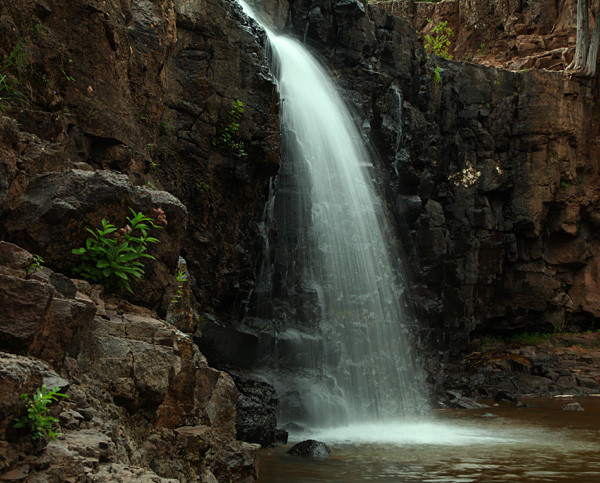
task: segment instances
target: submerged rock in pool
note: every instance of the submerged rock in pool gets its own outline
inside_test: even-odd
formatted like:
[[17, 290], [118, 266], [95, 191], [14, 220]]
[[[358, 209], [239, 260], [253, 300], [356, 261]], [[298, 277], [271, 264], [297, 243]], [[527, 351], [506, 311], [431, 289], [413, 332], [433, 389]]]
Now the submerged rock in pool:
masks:
[[313, 440], [305, 440], [294, 445], [287, 453], [290, 454], [300, 456], [323, 457], [328, 456], [332, 453], [330, 449], [325, 443], [319, 441]]
[[574, 402], [564, 406], [562, 409], [564, 411], [584, 411], [584, 409], [578, 402]]

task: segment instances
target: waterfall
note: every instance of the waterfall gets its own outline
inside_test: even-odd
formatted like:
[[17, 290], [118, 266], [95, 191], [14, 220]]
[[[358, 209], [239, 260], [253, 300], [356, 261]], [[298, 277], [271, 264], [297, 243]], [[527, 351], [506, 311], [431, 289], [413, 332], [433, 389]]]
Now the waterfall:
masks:
[[[281, 102], [282, 166], [278, 176], [273, 211], [278, 236], [276, 252], [271, 255], [274, 269], [265, 271], [273, 277], [270, 284], [271, 309], [254, 315], [271, 319], [273, 332], [262, 339], [265, 368], [261, 373], [276, 387], [281, 399], [281, 422], [293, 421], [316, 426], [338, 425], [349, 422], [380, 420], [413, 414], [421, 399], [422, 372], [414, 363], [409, 321], [402, 300], [400, 261], [393, 245], [394, 231], [387, 221], [383, 204], [376, 191], [374, 167], [364, 140], [328, 73], [302, 44], [289, 37], [276, 34], [263, 24], [270, 46], [271, 69], [276, 79]], [[254, 12], [240, 0], [246, 14], [261, 23]]]

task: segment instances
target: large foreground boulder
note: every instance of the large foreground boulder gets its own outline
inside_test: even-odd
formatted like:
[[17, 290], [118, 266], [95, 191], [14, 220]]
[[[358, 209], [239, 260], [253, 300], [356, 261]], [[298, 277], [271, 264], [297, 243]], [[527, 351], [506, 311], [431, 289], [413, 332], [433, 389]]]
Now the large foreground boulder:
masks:
[[[0, 383], [0, 480], [55, 481], [228, 481], [253, 481], [257, 476], [259, 445], [237, 441], [235, 432], [237, 390], [230, 375], [209, 366], [189, 336], [158, 317], [155, 312], [103, 292], [102, 287], [66, 277], [44, 267], [35, 266], [33, 256], [21, 248], [6, 242], [0, 243]], [[14, 420], [27, 414], [26, 402], [19, 395], [32, 394], [43, 385], [58, 389], [69, 396], [51, 404], [51, 415], [57, 419], [52, 431], [65, 434], [56, 440], [29, 440], [29, 428], [14, 428]]]

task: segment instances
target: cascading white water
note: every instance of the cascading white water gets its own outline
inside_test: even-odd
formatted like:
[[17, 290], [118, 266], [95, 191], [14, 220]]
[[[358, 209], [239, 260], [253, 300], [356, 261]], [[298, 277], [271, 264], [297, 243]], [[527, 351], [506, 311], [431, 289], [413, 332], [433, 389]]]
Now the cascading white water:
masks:
[[[398, 283], [398, 258], [386, 241], [393, 237], [373, 181], [373, 166], [361, 135], [327, 72], [300, 43], [289, 37], [278, 35], [265, 28], [270, 43], [272, 70], [276, 78], [281, 100], [281, 129], [283, 145], [283, 159], [275, 202], [275, 215], [282, 255], [275, 257], [280, 287], [277, 297], [288, 300], [292, 308], [273, 317], [278, 330], [270, 350], [282, 353], [275, 356], [281, 367], [271, 368], [268, 378], [273, 382], [282, 399], [282, 420], [297, 420], [319, 426], [403, 416], [414, 412], [420, 397], [420, 371], [414, 365], [407, 320]], [[248, 15], [260, 21], [248, 6], [239, 2]]]

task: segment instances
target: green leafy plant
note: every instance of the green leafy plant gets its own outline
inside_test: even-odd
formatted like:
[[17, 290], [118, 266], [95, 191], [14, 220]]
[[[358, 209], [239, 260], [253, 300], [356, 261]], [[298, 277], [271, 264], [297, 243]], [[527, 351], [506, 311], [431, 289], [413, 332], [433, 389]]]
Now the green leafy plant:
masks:
[[13, 68], [19, 69], [27, 65], [28, 61], [28, 53], [24, 47], [27, 41], [19, 41], [2, 64], [2, 68], [6, 70]]
[[26, 102], [23, 96], [15, 87], [15, 82], [8, 79], [7, 75], [0, 74], [0, 110], [5, 113], [8, 102], [15, 101], [19, 102], [26, 103]]
[[442, 80], [441, 74], [440, 72], [441, 68], [438, 66], [436, 66], [433, 73], [433, 80], [436, 85], [438, 85]]
[[[425, 42], [424, 47], [427, 52], [446, 59], [452, 59], [453, 57], [448, 50], [451, 44], [450, 37], [454, 35], [453, 30], [447, 26], [447, 21], [443, 21], [434, 26], [430, 34], [425, 35]], [[433, 20], [428, 19], [429, 23], [433, 24]]]
[[44, 262], [43, 258], [41, 256], [33, 254], [33, 261], [27, 271], [29, 275], [30, 274], [37, 272], [36, 271], [40, 270]]
[[218, 146], [227, 148], [239, 157], [245, 157], [247, 155], [243, 141], [236, 140], [236, 134], [239, 128], [244, 112], [244, 103], [238, 99], [232, 102], [233, 108], [228, 113], [228, 123], [220, 135], [213, 139], [212, 146]]
[[196, 182], [196, 187], [201, 190], [201, 191], [206, 192], [210, 191], [210, 185], [207, 183], [203, 181], [198, 181], [200, 182]]
[[[86, 229], [92, 236], [86, 240], [85, 247], [73, 249], [73, 253], [82, 257], [83, 263], [73, 270], [90, 281], [101, 284], [111, 291], [122, 293], [126, 290], [132, 293], [131, 280], [140, 280], [145, 273], [142, 259], [156, 259], [146, 252], [149, 244], [158, 242], [158, 239], [149, 236], [150, 228], [162, 228], [151, 218], [146, 216], [141, 212], [136, 212], [130, 208], [131, 217], [126, 218], [127, 224], [120, 229], [103, 219], [101, 228], [91, 229]], [[166, 225], [166, 219], [162, 210], [158, 209], [158, 222]]]
[[160, 134], [164, 135], [172, 133], [175, 129], [175, 125], [171, 122], [170, 116], [166, 113], [161, 120], [160, 122], [159, 129]]
[[172, 300], [171, 299], [171, 303], [173, 303], [180, 299], [183, 293], [183, 285], [186, 280], [187, 282], [187, 277], [184, 271], [180, 269], [177, 274], [176, 279], [178, 283], [178, 288], [176, 294]]
[[477, 52], [477, 55], [481, 57], [485, 56], [488, 52], [486, 47], [485, 42], [482, 42]]
[[33, 27], [34, 32], [39, 35], [39, 36], [44, 37], [48, 34], [48, 30], [47, 27], [40, 23], [36, 23]]
[[30, 438], [35, 440], [47, 437], [51, 439], [55, 439], [63, 433], [55, 433], [51, 428], [58, 420], [48, 414], [48, 405], [57, 400], [58, 397], [62, 397], [69, 398], [69, 396], [58, 392], [60, 388], [56, 387], [52, 390], [48, 390], [44, 384], [42, 387], [37, 389], [32, 397], [25, 393], [20, 395], [20, 398], [27, 402], [27, 415], [20, 418], [15, 418], [14, 428], [27, 428], [30, 432]]
[[62, 74], [63, 74], [67, 81], [71, 82], [75, 82], [75, 78], [74, 78], [66, 73], [64, 69], [61, 69]]

